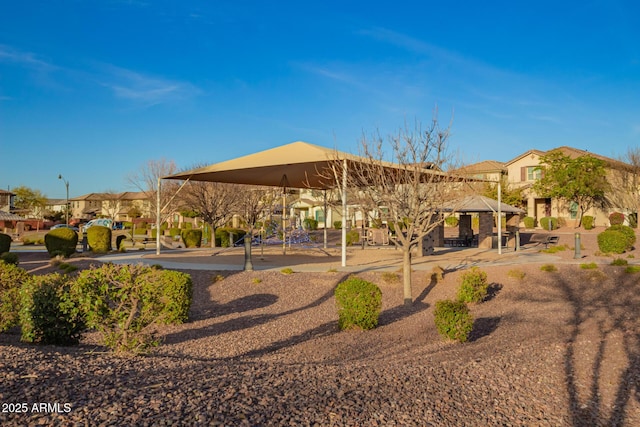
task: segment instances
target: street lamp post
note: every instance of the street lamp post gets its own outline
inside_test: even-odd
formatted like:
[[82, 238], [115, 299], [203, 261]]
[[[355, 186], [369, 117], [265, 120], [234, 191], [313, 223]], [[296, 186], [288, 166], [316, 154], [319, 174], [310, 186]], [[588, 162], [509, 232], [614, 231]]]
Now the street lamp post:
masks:
[[60, 174], [59, 173], [58, 179], [62, 180], [64, 182], [66, 189], [66, 196], [65, 215], [66, 225], [69, 225], [69, 182]]

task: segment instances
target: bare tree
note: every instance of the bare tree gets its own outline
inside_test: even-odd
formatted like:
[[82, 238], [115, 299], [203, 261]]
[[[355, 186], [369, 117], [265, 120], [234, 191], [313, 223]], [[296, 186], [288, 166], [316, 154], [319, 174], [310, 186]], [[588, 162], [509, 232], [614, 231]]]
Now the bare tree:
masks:
[[[157, 212], [157, 191], [159, 178], [175, 173], [177, 169], [174, 161], [163, 159], [157, 160], [150, 160], [135, 173], [130, 174], [127, 178], [128, 182], [138, 189], [139, 191], [144, 192], [146, 197], [150, 202], [153, 212]], [[163, 209], [161, 213], [160, 223], [164, 222], [168, 216], [172, 214], [176, 209], [175, 195], [179, 187], [179, 183], [172, 181], [163, 181], [160, 193], [160, 208]]]
[[113, 220], [115, 220], [122, 207], [121, 206], [121, 199], [122, 193], [118, 193], [114, 190], [106, 190], [103, 194], [102, 209], [106, 214], [107, 217]]
[[611, 169], [611, 173], [609, 178], [612, 184], [613, 193], [611, 197], [614, 201], [614, 205], [626, 208], [637, 215], [640, 210], [640, 147], [629, 147], [626, 152], [618, 160], [623, 163]]
[[[443, 171], [454, 169], [454, 156], [450, 154], [448, 148], [449, 128], [440, 129], [436, 116], [425, 130], [418, 121], [411, 130], [407, 125], [395, 134], [383, 139], [378, 133], [370, 137], [364, 136], [361, 141], [359, 154], [362, 160], [346, 162], [337, 159], [334, 163], [334, 177], [338, 183], [346, 165], [347, 187], [359, 189], [353, 193], [356, 198], [350, 202], [360, 204], [364, 210], [369, 212], [384, 211], [390, 228], [395, 230], [394, 244], [403, 251], [403, 270], [404, 304], [412, 304], [411, 267], [411, 250], [422, 242], [422, 239], [439, 226], [452, 211], [443, 212], [442, 207], [456, 198], [463, 185], [464, 178], [451, 175]], [[385, 152], [386, 147], [391, 148], [388, 157]]]
[[269, 196], [273, 190], [271, 188], [260, 186], [237, 186], [238, 194], [237, 193], [238, 211], [250, 228], [252, 229], [260, 218], [263, 211], [270, 206], [268, 202], [270, 200]]
[[195, 181], [189, 181], [180, 194], [180, 203], [183, 208], [195, 211], [202, 220], [211, 226], [212, 232], [211, 246], [215, 248], [215, 231], [231, 219], [235, 213], [239, 212], [239, 199], [243, 187], [239, 185], [215, 182]]

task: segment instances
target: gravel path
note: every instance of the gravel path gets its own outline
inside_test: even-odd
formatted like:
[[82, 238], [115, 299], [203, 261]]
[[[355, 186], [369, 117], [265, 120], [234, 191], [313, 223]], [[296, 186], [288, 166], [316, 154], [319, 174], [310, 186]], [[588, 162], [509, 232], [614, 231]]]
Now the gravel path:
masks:
[[[18, 331], [0, 335], [0, 426], [50, 425], [106, 426], [137, 425], [192, 425], [443, 426], [513, 425], [518, 426], [640, 426], [640, 275], [624, 273], [624, 268], [602, 265], [594, 271], [559, 263], [557, 273], [542, 272], [539, 265], [485, 267], [492, 285], [488, 300], [471, 308], [476, 321], [471, 341], [462, 345], [442, 340], [433, 325], [433, 308], [437, 300], [455, 297], [461, 271], [446, 273], [444, 281], [436, 284], [425, 271], [414, 272], [414, 306], [403, 307], [401, 283], [379, 273], [365, 273], [361, 276], [378, 284], [384, 293], [380, 327], [370, 332], [338, 332], [333, 287], [346, 276], [336, 272], [283, 274], [275, 271], [241, 272], [189, 271], [196, 282], [190, 323], [163, 329], [164, 344], [147, 357], [120, 357], [104, 351], [96, 334], [88, 334], [79, 347], [32, 346], [19, 343]], [[515, 272], [524, 273], [524, 279], [514, 278]]]

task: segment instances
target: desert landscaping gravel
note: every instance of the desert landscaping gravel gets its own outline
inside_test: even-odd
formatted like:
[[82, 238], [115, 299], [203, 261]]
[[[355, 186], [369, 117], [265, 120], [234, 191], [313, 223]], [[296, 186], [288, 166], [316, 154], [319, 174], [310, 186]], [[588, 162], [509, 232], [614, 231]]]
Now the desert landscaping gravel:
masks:
[[[0, 425], [141, 426], [495, 426], [640, 426], [640, 276], [598, 260], [598, 269], [583, 269], [566, 254], [557, 257], [556, 272], [542, 271], [537, 263], [483, 266], [491, 284], [488, 300], [470, 307], [476, 323], [469, 342], [462, 344], [446, 341], [438, 335], [432, 318], [436, 300], [455, 297], [462, 270], [446, 271], [443, 280], [437, 283], [426, 270], [413, 272], [414, 305], [403, 307], [400, 274], [364, 271], [360, 276], [379, 285], [383, 293], [383, 310], [377, 330], [339, 332], [333, 289], [348, 273], [331, 271], [285, 274], [278, 271], [245, 272], [188, 270], [194, 281], [194, 296], [189, 323], [160, 329], [164, 343], [147, 356], [114, 355], [100, 345], [97, 333], [88, 333], [77, 347], [36, 346], [20, 343], [17, 329], [0, 335]], [[85, 268], [91, 261], [72, 261]], [[585, 249], [587, 263], [594, 251]]]

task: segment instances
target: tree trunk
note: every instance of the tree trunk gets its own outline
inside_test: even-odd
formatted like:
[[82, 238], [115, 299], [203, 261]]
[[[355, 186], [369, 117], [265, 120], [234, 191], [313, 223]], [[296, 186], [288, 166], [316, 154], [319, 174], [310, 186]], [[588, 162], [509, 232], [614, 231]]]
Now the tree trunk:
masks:
[[211, 233], [211, 247], [214, 248], [216, 247], [216, 241], [215, 237], [216, 229], [214, 225], [212, 223], [211, 228], [212, 232]]
[[403, 277], [404, 299], [404, 305], [412, 305], [412, 297], [411, 274], [411, 246], [402, 246], [403, 254]]

